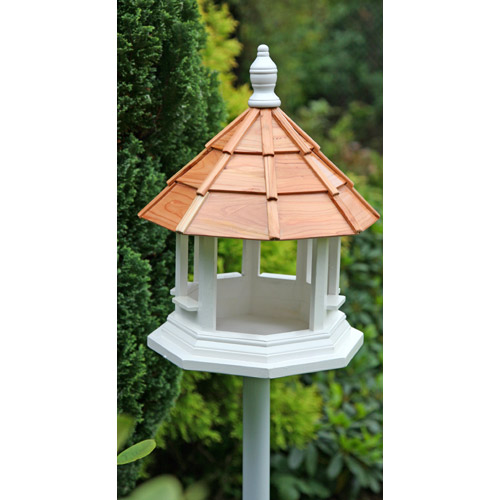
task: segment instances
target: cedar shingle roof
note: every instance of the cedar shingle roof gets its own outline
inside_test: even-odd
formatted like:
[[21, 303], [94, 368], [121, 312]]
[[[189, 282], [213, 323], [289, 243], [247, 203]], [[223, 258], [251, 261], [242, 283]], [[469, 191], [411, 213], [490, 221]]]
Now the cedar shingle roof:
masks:
[[140, 212], [139, 216], [174, 231], [185, 234], [261, 240], [281, 240], [351, 235], [364, 231], [379, 218], [379, 214], [357, 193], [348, 177], [321, 153], [319, 145], [302, 130], [279, 108], [260, 108], [250, 107], [206, 144], [205, 149], [195, 158], [168, 180], [167, 187]]

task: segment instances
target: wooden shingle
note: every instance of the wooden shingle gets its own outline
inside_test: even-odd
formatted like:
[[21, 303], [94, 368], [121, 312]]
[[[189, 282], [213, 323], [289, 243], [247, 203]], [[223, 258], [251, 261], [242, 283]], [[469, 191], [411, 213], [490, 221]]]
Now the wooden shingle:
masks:
[[318, 144], [311, 138], [279, 108], [249, 108], [206, 144], [206, 148], [168, 181], [167, 187], [140, 212], [139, 216], [169, 229], [185, 234], [263, 240], [280, 239], [284, 240], [358, 234], [378, 220], [379, 215], [354, 188], [351, 180], [321, 152]]

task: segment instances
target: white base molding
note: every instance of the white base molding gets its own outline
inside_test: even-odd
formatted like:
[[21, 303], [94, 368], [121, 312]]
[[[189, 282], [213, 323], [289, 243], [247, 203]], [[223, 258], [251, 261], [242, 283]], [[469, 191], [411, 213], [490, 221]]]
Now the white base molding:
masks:
[[[261, 378], [273, 378], [345, 367], [363, 344], [363, 334], [349, 325], [343, 312], [335, 310], [328, 318], [327, 324], [323, 330], [313, 331], [308, 329], [264, 334], [223, 331], [203, 331], [195, 323], [187, 321], [175, 312], [169, 315], [167, 322], [148, 336], [148, 346], [152, 349], [183, 369], [203, 371]], [[244, 316], [245, 323], [251, 322], [251, 316]], [[234, 317], [232, 321], [238, 323], [238, 318]]]

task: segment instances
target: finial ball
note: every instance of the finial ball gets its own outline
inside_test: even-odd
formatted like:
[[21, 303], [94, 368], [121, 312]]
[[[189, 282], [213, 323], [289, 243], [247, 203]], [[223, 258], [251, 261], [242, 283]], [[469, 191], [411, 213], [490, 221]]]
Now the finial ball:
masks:
[[259, 56], [261, 53], [264, 53], [269, 52], [269, 47], [267, 45], [263, 44], [261, 44], [260, 46], [259, 44], [257, 51]]

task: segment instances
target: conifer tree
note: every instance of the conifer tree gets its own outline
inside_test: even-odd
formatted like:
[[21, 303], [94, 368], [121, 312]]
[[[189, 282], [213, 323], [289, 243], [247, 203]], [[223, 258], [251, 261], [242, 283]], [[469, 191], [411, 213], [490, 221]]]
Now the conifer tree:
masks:
[[[218, 131], [225, 117], [216, 74], [203, 66], [200, 54], [205, 45], [205, 31], [201, 23], [196, 0], [118, 0], [118, 285], [118, 411], [133, 416], [137, 423], [130, 443], [153, 437], [159, 424], [166, 418], [179, 390], [179, 369], [146, 347], [146, 336], [163, 322], [171, 309], [169, 291], [174, 281], [175, 235], [136, 216], [139, 210], [164, 188], [166, 180], [200, 151], [206, 141]], [[118, 468], [118, 496], [127, 495], [135, 484], [140, 466], [137, 462]]]

